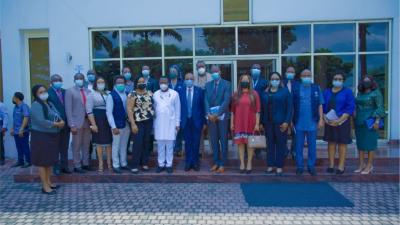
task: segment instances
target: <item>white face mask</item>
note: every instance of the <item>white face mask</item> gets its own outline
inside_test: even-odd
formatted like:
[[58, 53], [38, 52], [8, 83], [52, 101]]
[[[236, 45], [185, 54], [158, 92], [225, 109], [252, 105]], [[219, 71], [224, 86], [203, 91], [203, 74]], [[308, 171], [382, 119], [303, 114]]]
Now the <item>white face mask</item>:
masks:
[[200, 75], [204, 75], [206, 71], [204, 67], [200, 67], [198, 70], [198, 74]]
[[99, 91], [103, 91], [105, 88], [105, 84], [103, 83], [99, 83], [97, 84], [97, 88]]
[[163, 83], [161, 85], [160, 83], [160, 88], [162, 91], [166, 91], [168, 89], [168, 85]]
[[47, 94], [49, 93], [45, 92], [41, 94], [40, 93], [39, 97], [42, 101], [46, 101], [47, 100], [49, 95]]

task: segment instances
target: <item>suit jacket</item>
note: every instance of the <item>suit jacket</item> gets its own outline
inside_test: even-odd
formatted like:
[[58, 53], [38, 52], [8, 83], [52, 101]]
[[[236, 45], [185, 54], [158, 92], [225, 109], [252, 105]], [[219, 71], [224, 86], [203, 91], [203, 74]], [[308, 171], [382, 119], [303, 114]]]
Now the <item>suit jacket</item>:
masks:
[[147, 90], [152, 92], [153, 94], [159, 89], [159, 85], [157, 80], [151, 77], [149, 77], [147, 83], [146, 88]]
[[[193, 95], [192, 100], [192, 118], [196, 127], [196, 128], [201, 129], [205, 123], [206, 122], [204, 112], [205, 112], [204, 107], [204, 92], [200, 87], [194, 86], [192, 88], [193, 93], [191, 94]], [[179, 93], [180, 100], [181, 104], [181, 128], [184, 128], [186, 125], [188, 117], [187, 95], [187, 87], [183, 86], [178, 93]], [[194, 131], [189, 131], [192, 132]]]
[[268, 84], [268, 81], [263, 78], [260, 77], [257, 82], [255, 87], [253, 88], [256, 92], [257, 90], [258, 95], [261, 97], [266, 88]]
[[[81, 128], [83, 127], [86, 116], [86, 108], [83, 102], [83, 99], [81, 95], [80, 88], [79, 88], [75, 86], [65, 91], [65, 108], [68, 124], [70, 128]], [[90, 93], [90, 92], [87, 88], [83, 88], [85, 94], [87, 99]]]
[[220, 116], [225, 113], [225, 118], [229, 118], [230, 117], [229, 112], [229, 106], [232, 93], [231, 92], [231, 83], [228, 81], [221, 78], [220, 78], [216, 93], [214, 93], [214, 91], [215, 81], [211, 81], [206, 84], [205, 93], [205, 111], [206, 115], [210, 114], [210, 108], [216, 106], [220, 106], [218, 113], [215, 115]]
[[61, 88], [61, 91], [63, 102], [61, 101], [60, 100], [54, 88], [50, 87], [48, 90], [49, 98], [48, 96], [48, 101], [52, 102], [55, 107], [59, 113], [62, 119], [66, 122], [67, 122], [67, 120], [65, 110], [65, 89]]
[[[262, 124], [267, 124], [268, 122], [269, 115], [272, 114], [272, 122], [275, 124], [280, 124], [285, 122], [289, 124], [291, 123], [292, 116], [293, 110], [292, 96], [289, 91], [286, 87], [280, 87], [272, 99], [268, 97], [268, 93], [264, 91], [261, 97], [261, 101], [262, 105], [260, 119]], [[268, 105], [272, 100], [272, 110], [268, 110]]]

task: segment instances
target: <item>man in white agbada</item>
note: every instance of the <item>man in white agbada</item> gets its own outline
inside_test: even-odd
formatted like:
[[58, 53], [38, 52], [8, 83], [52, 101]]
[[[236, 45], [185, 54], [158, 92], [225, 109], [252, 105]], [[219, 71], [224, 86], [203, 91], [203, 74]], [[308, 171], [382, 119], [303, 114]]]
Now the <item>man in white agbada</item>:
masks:
[[174, 142], [180, 125], [180, 101], [179, 96], [177, 92], [173, 90], [168, 88], [168, 79], [165, 77], [161, 77], [159, 81], [160, 85], [160, 90], [156, 91], [153, 96], [154, 106], [155, 111], [154, 128], [155, 140], [156, 138], [158, 149], [158, 164], [157, 173], [161, 172], [165, 169], [168, 173], [172, 173], [173, 171], [172, 167]]

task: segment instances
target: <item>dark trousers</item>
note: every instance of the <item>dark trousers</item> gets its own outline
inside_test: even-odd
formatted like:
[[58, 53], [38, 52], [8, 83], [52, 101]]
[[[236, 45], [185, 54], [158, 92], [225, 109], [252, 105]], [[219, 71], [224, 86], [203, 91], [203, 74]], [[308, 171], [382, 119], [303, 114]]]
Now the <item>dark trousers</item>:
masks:
[[203, 127], [199, 128], [196, 127], [192, 118], [189, 118], [186, 123], [185, 127], [183, 129], [185, 145], [185, 151], [186, 157], [185, 161], [187, 166], [195, 166], [199, 165], [199, 149], [201, 136], [202, 128]]
[[215, 164], [219, 166], [224, 166], [225, 163], [227, 159], [227, 155], [228, 151], [227, 152], [228, 142], [228, 128], [229, 120], [225, 118], [224, 120], [218, 120], [215, 122], [208, 121], [208, 128], [211, 145], [213, 152], [213, 159]]
[[55, 166], [61, 169], [68, 169], [68, 153], [70, 138], [70, 130], [69, 128], [65, 128], [60, 131], [60, 139], [59, 146], [58, 151], [59, 149], [58, 158], [58, 162]]
[[29, 140], [29, 132], [24, 132], [23, 135], [23, 137], [21, 137], [17, 134], [14, 135], [14, 138], [18, 154], [18, 163], [23, 164], [24, 162], [29, 163], [31, 163], [30, 153]]
[[3, 134], [4, 133], [0, 132], [0, 161], [5, 161], [5, 154], [4, 143], [4, 139]]
[[182, 151], [182, 147], [183, 137], [184, 136], [182, 130], [179, 130], [177, 134], [176, 139], [174, 143], [174, 152], [178, 152]]
[[268, 148], [267, 153], [267, 164], [270, 168], [271, 167], [283, 168], [284, 164], [284, 162], [287, 150], [287, 131], [283, 132], [280, 131], [280, 124], [268, 123], [266, 124], [265, 125], [265, 130]]
[[140, 166], [144, 166], [148, 164], [149, 158], [149, 154], [150, 152], [148, 151], [150, 142], [150, 137], [153, 125], [153, 120], [147, 120], [140, 122], [136, 122], [136, 124], [138, 128], [138, 133], [134, 134], [133, 135], [133, 144], [132, 159], [133, 157], [132, 164], [132, 168], [137, 170]]

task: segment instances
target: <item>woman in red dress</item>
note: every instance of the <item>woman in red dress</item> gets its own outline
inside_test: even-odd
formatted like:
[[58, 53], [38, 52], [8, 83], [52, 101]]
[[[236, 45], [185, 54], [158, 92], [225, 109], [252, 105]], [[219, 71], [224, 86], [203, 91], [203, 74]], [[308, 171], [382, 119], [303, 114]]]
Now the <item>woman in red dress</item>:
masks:
[[234, 134], [234, 143], [238, 145], [239, 154], [240, 162], [240, 173], [245, 173], [250, 174], [252, 171], [252, 160], [254, 153], [254, 149], [250, 148], [247, 148], [247, 157], [248, 155], [247, 167], [245, 167], [244, 156], [247, 143], [247, 139], [249, 135], [253, 135], [254, 133], [259, 131], [260, 105], [260, 101], [259, 97], [257, 93], [253, 88], [253, 83], [251, 78], [249, 74], [245, 74], [240, 77], [238, 87], [236, 92], [234, 93], [232, 101], [232, 108], [231, 129]]

